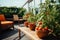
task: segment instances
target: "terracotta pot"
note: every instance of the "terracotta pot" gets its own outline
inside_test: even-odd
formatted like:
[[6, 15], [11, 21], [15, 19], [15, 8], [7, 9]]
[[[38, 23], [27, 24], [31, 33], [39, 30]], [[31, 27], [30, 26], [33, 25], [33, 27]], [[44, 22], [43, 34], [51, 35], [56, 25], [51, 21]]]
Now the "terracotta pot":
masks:
[[40, 31], [36, 31], [37, 35], [39, 38], [43, 38], [47, 36], [48, 36], [49, 31], [48, 33], [48, 31], [44, 31], [38, 30]]
[[28, 27], [29, 22], [27, 21], [25, 21], [24, 24], [25, 27]]
[[29, 23], [28, 28], [29, 26], [30, 30], [35, 30], [36, 25], [34, 24], [36, 23]]

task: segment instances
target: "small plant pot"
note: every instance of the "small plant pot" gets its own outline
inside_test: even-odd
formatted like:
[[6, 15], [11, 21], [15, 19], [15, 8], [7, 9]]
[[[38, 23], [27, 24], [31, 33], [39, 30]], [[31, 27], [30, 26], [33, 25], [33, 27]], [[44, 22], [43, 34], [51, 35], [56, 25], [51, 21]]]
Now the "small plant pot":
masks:
[[27, 21], [25, 21], [24, 24], [25, 27], [28, 27], [29, 22]]
[[36, 23], [29, 23], [28, 28], [29, 26], [30, 30], [35, 30], [36, 25], [34, 24]]
[[50, 32], [44, 31], [44, 32], [40, 30], [38, 31], [36, 31], [37, 36], [40, 38], [44, 38], [49, 35], [47, 34]]

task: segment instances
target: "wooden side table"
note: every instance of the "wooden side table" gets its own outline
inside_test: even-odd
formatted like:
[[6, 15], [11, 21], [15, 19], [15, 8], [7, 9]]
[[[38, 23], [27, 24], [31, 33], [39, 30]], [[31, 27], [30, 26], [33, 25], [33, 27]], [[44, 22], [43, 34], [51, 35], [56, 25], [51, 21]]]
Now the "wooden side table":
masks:
[[31, 31], [29, 28], [25, 27], [18, 27], [19, 36], [19, 40], [21, 38], [20, 36], [21, 34], [20, 35], [21, 30], [22, 32], [30, 37], [34, 40], [43, 40], [41, 39], [37, 36], [35, 31]]

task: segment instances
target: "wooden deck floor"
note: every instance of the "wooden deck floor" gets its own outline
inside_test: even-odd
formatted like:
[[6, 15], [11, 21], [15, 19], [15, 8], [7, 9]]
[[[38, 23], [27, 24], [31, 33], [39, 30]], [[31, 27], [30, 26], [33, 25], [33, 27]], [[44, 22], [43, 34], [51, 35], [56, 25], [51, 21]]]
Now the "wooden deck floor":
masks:
[[[18, 32], [17, 28], [19, 27], [18, 25], [14, 25], [15, 29], [14, 30], [8, 29], [10, 30], [5, 31], [1, 34], [0, 35], [0, 40], [18, 40]], [[25, 35], [21, 32], [22, 33], [21, 36], [22, 36], [21, 40], [31, 40], [31, 38], [29, 36]], [[56, 39], [52, 37], [50, 38], [52, 39], [48, 38], [50, 40], [60, 40], [60, 38], [58, 39]], [[22, 27], [23, 27], [23, 24], [19, 25]], [[23, 37], [23, 35], [24, 35], [24, 36]]]
[[[0, 35], [0, 40], [18, 40], [18, 32], [17, 27], [20, 27], [18, 25], [14, 25], [15, 29], [13, 30], [9, 29], [7, 32], [7, 30], [5, 31], [1, 34]], [[21, 40], [32, 40], [26, 35], [25, 35], [22, 33], [22, 35], [20, 36], [22, 36]], [[21, 26], [23, 26], [22, 24]], [[23, 38], [23, 34], [24, 36]]]

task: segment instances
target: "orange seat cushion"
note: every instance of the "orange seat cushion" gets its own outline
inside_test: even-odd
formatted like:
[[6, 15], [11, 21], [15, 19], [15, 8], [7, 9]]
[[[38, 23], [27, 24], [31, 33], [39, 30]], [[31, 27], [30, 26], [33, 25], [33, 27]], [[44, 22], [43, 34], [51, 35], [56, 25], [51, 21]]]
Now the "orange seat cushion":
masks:
[[1, 24], [13, 24], [13, 21], [1, 21]]
[[1, 25], [3, 29], [7, 29], [13, 25], [13, 22], [11, 21], [1, 21]]

